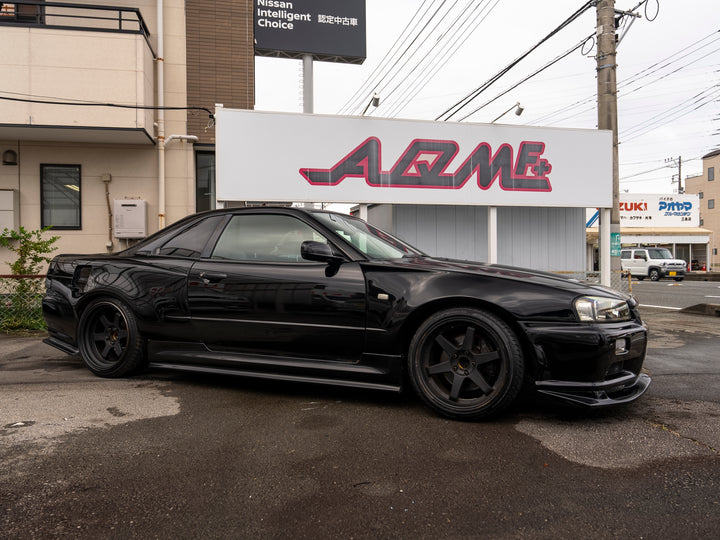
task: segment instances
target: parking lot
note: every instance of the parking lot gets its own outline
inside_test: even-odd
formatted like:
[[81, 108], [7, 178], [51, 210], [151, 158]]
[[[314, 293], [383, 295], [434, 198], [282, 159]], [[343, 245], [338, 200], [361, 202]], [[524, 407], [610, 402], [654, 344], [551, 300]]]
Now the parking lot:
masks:
[[168, 373], [154, 371], [124, 381], [94, 378], [78, 360], [47, 347], [36, 337], [0, 338], [0, 528], [6, 538], [189, 538], [288, 537], [308, 538], [475, 537], [512, 538], [714, 537], [720, 528], [720, 367], [716, 359], [720, 336], [716, 318], [648, 308], [642, 311], [652, 330], [646, 366], [654, 381], [646, 395], [630, 407], [600, 412], [566, 410], [532, 398], [494, 422], [466, 423], [439, 419], [412, 396], [307, 385]]

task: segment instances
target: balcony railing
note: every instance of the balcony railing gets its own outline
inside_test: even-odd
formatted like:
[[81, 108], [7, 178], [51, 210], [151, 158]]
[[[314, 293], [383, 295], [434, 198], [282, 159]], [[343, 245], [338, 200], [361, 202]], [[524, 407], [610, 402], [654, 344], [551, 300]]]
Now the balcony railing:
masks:
[[12, 25], [35, 26], [58, 29], [123, 33], [142, 34], [151, 50], [149, 30], [138, 8], [100, 5], [36, 1], [18, 1], [16, 2], [0, 2], [0, 26]]

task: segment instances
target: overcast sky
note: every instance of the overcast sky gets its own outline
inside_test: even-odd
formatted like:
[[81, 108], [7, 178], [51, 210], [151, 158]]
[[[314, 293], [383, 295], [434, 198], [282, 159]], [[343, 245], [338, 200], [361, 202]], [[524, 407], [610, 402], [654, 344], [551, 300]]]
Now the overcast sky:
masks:
[[[363, 87], [407, 26], [421, 5], [427, 18], [437, 10], [433, 34], [424, 34], [409, 51], [418, 50], [415, 56], [408, 55], [396, 68], [402, 70], [394, 80], [390, 74], [380, 84], [381, 107], [368, 111], [374, 116], [432, 120], [525, 52], [584, 4], [582, 0], [445, 0], [367, 0], [367, 58], [362, 66], [314, 62], [315, 113], [338, 114], [360, 88], [365, 103], [371, 99], [372, 89]], [[718, 0], [650, 0], [645, 7], [618, 47], [618, 61], [621, 191], [636, 193], [671, 193], [678, 188], [670, 180], [677, 171], [677, 156], [683, 156], [682, 177], [702, 173], [701, 155], [720, 147], [720, 104], [720, 21]], [[519, 101], [525, 109], [522, 115], [505, 114], [499, 123], [581, 128], [597, 128], [595, 50], [590, 41], [583, 52], [578, 50], [463, 121], [489, 122]], [[301, 61], [256, 57], [256, 110], [302, 112]], [[485, 103], [595, 32], [596, 10], [591, 8], [484, 92], [464, 114]], [[447, 59], [429, 66], [429, 60], [443, 56], [429, 46], [440, 39], [445, 51], [457, 50]], [[637, 5], [640, 0], [616, 0], [616, 9], [627, 10]], [[467, 36], [458, 32], [461, 20], [472, 20]], [[665, 163], [667, 158], [675, 158], [674, 164]], [[462, 13], [457, 25], [450, 25]]]

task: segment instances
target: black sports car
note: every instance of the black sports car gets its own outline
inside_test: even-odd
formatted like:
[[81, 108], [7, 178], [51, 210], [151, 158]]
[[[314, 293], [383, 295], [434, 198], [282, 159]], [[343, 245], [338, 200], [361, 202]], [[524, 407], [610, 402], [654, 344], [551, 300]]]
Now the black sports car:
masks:
[[548, 274], [510, 267], [430, 257], [360, 219], [327, 211], [261, 207], [212, 211], [188, 217], [120, 253], [105, 255], [60, 255], [49, 266], [43, 308], [49, 334], [45, 342], [70, 354], [80, 354], [91, 372], [104, 377], [124, 377], [147, 366], [152, 367], [394, 390], [400, 390], [407, 379], [430, 408], [450, 418], [481, 419], [505, 410], [526, 386], [574, 405], [603, 406], [633, 401], [645, 391], [651, 379], [640, 371], [646, 354], [647, 332], [633, 299], [616, 291]]

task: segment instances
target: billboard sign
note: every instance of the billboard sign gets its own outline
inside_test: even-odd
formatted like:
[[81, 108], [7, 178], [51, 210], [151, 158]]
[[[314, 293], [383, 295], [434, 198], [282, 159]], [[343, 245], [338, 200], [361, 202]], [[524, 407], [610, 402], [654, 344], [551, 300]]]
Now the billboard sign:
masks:
[[699, 206], [699, 196], [691, 194], [675, 194], [671, 195], [653, 194], [621, 194], [619, 206], [621, 227], [698, 227], [700, 219]]
[[275, 201], [508, 206], [581, 207], [612, 207], [612, 137], [610, 131], [546, 128], [498, 125], [274, 113], [219, 108], [217, 112], [217, 197], [219, 201]]
[[361, 64], [366, 58], [366, 25], [365, 0], [298, 0], [288, 1], [266, 0], [253, 0], [254, 22], [255, 54], [259, 56], [273, 56], [289, 58], [301, 58], [306, 54], [311, 54], [317, 60]]

